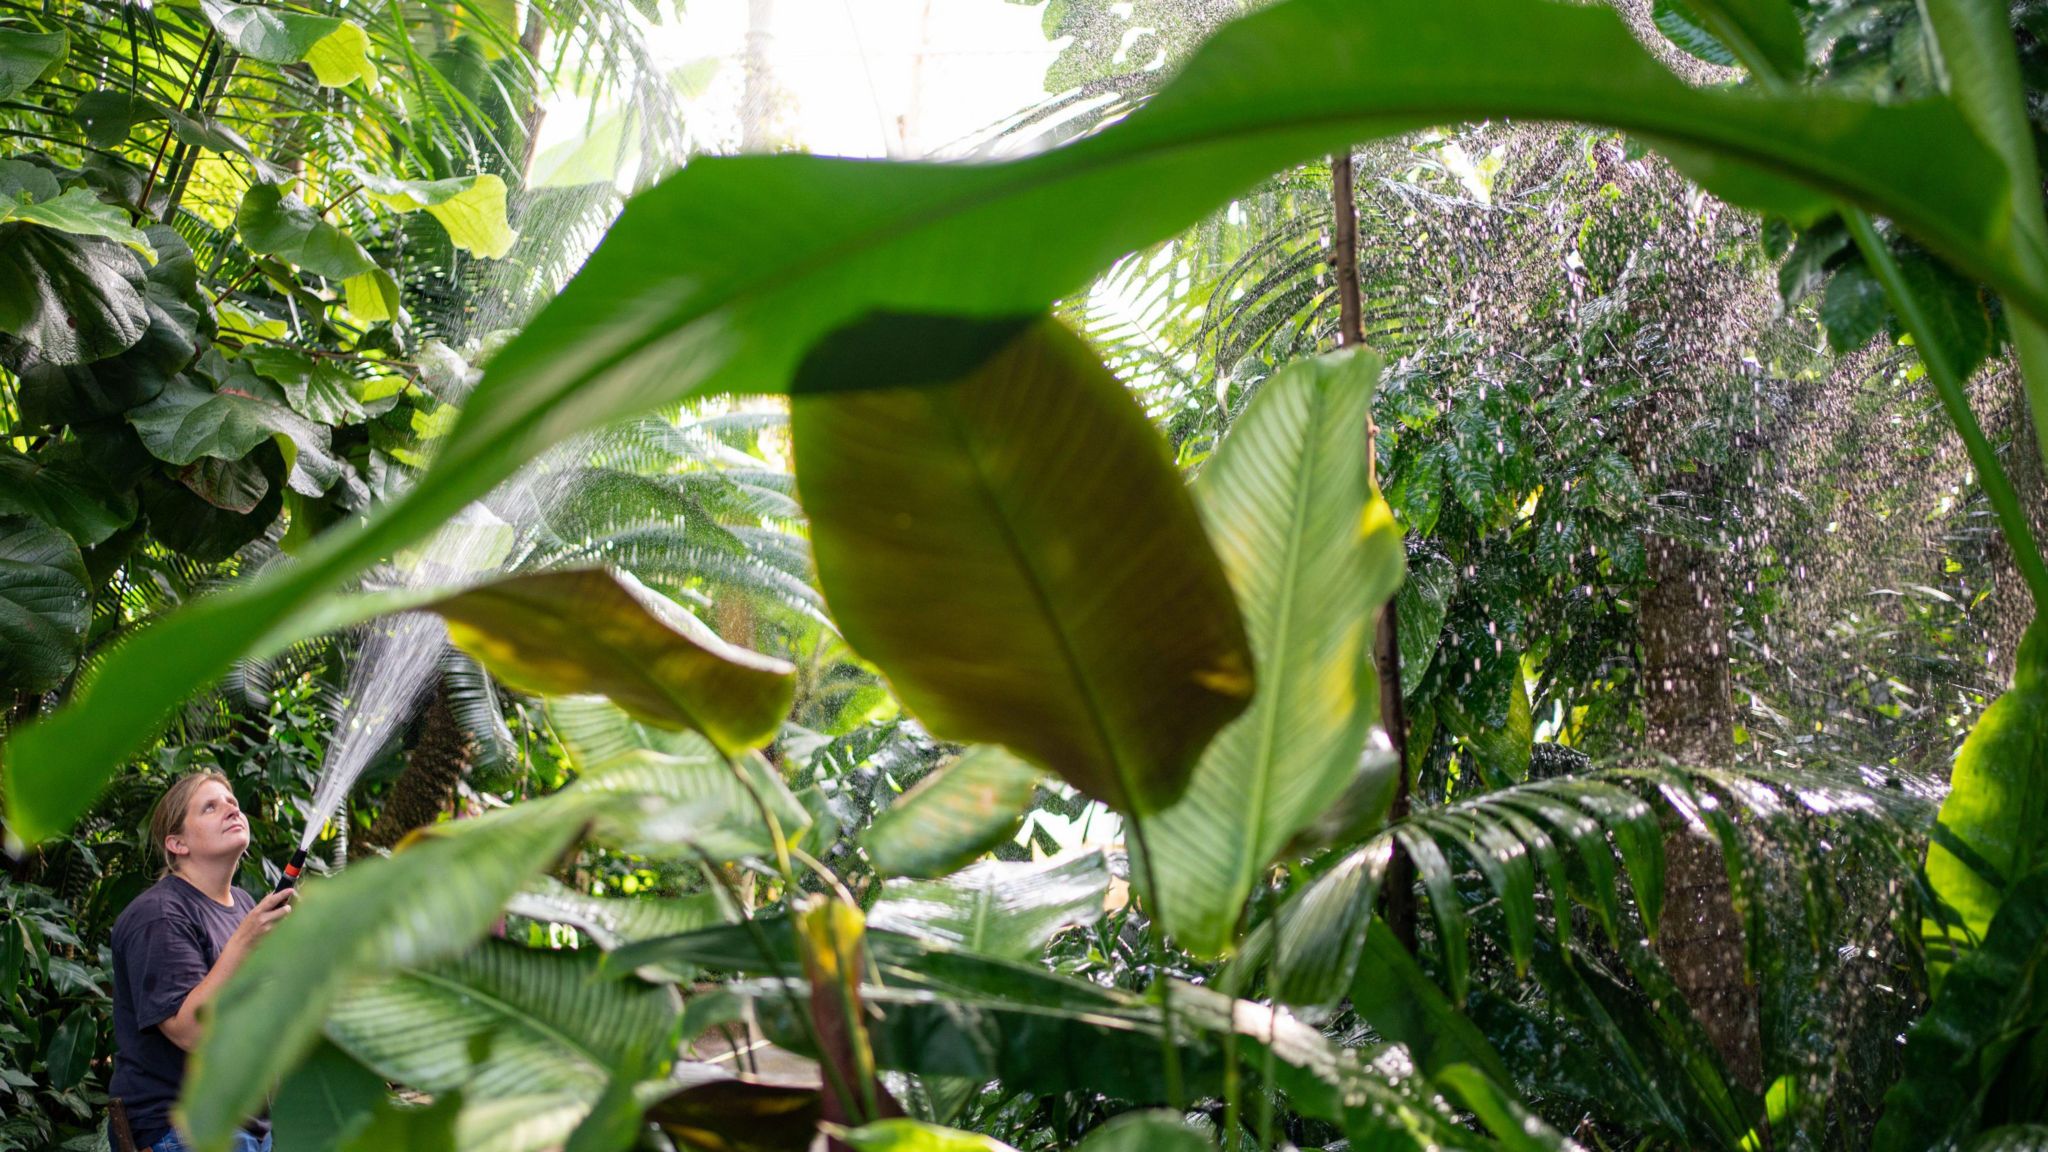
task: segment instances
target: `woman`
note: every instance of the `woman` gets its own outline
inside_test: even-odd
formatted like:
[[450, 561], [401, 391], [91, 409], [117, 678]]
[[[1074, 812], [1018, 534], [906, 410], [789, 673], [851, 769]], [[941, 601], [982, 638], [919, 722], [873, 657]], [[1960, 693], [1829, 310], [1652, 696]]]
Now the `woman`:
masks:
[[[186, 775], [172, 784], [150, 815], [150, 838], [164, 858], [163, 875], [122, 912], [112, 934], [116, 1059], [110, 1094], [123, 1104], [134, 1144], [157, 1152], [182, 1152], [185, 1146], [172, 1127], [171, 1112], [182, 1086], [187, 1054], [200, 1040], [199, 1012], [243, 962], [250, 948], [290, 911], [292, 892], [273, 893], [258, 902], [231, 882], [250, 840], [249, 828], [226, 777], [211, 771]], [[255, 1119], [237, 1137], [235, 1152], [270, 1152], [268, 1121]]]

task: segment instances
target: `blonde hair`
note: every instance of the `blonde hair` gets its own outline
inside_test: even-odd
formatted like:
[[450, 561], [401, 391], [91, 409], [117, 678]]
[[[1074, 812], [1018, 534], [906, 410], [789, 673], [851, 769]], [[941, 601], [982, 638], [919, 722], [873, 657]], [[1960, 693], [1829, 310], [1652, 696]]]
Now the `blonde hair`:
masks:
[[218, 782], [232, 791], [232, 784], [225, 775], [216, 770], [201, 770], [181, 777], [173, 782], [158, 801], [150, 816], [149, 836], [165, 863], [159, 877], [172, 875], [177, 869], [177, 857], [169, 851], [166, 843], [169, 837], [183, 834], [188, 810], [194, 793], [208, 781]]

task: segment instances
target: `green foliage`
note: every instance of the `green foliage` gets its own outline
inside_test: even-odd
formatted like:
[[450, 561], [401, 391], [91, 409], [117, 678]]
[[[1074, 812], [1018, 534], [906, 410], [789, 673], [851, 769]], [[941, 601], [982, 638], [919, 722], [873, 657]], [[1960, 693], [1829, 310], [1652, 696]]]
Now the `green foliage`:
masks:
[[[686, 394], [787, 388], [797, 361], [824, 333], [873, 308], [1020, 314], [1041, 308], [1114, 252], [1170, 234], [1212, 203], [1272, 167], [1367, 133], [1388, 133], [1444, 117], [1488, 115], [1593, 119], [1674, 143], [1697, 179], [1788, 211], [1816, 208], [1812, 193], [1788, 204], [1788, 180], [1869, 205], [1969, 273], [1992, 283], [2021, 310], [2048, 316], [2048, 276], [1996, 240], [2011, 221], [1991, 176], [1999, 166], [1953, 108], [1938, 101], [1889, 108], [1830, 96], [1743, 96], [1689, 88], [1655, 65], [1608, 13], [1528, 0], [1483, 22], [1446, 21], [1436, 5], [1402, 3], [1341, 12], [1325, 0], [1295, 0], [1242, 21], [1215, 37], [1143, 111], [1075, 145], [1002, 167], [887, 168], [782, 156], [696, 165], [635, 203], [580, 278], [500, 356], [428, 480], [370, 527], [307, 555], [297, 568], [246, 592], [239, 611], [189, 614], [122, 650], [76, 710], [17, 739], [10, 778], [39, 773], [73, 779], [86, 792], [153, 730], [181, 693], [226, 665], [250, 631], [234, 621], [295, 610], [393, 545], [417, 536], [557, 438]], [[1042, 217], [1066, 221], [1056, 244], [1034, 244], [1023, 262], [1002, 220], [1027, 228]], [[19, 826], [37, 835], [67, 822], [81, 804], [23, 808], [16, 789]], [[607, 285], [633, 283], [647, 305], [621, 314]], [[795, 232], [749, 207], [765, 204], [809, 223]], [[1061, 208], [1079, 194], [1098, 210], [1077, 217]], [[672, 261], [677, 236], [703, 237]], [[996, 279], [980, 272], [1000, 261], [1010, 274]]]
[[[1194, 487], [1203, 518], [1246, 617], [1258, 688], [1253, 706], [1217, 736], [1195, 768], [1185, 800], [1150, 820], [1136, 850], [1150, 853], [1158, 915], [1184, 949], [1214, 955], [1230, 946], [1257, 876], [1296, 834], [1331, 807], [1359, 775], [1385, 768], [1364, 759], [1368, 735], [1378, 717], [1378, 683], [1369, 658], [1374, 614], [1402, 579], [1400, 533], [1385, 505], [1370, 488], [1362, 429], [1369, 420], [1377, 358], [1356, 353], [1296, 365], [1266, 383]], [[1393, 782], [1368, 790], [1390, 802]], [[1360, 812], [1363, 823], [1377, 823], [1381, 811]]]
[[1969, 1138], [1982, 1129], [2048, 1121], [2048, 1111], [2038, 1089], [2048, 1071], [2043, 1038], [2048, 1036], [2048, 872], [2036, 871], [2016, 878], [1992, 919], [1982, 945], [1950, 969], [1930, 1010], [1907, 1034], [1906, 1075], [1886, 1096], [1886, 1110], [1872, 1146], [1882, 1151], [1973, 1147]]
[[2012, 689], [1983, 712], [1956, 758], [1949, 791], [1937, 817], [1945, 834], [1937, 836], [1927, 850], [1926, 872], [1936, 894], [1959, 918], [1963, 939], [1950, 941], [1951, 929], [1932, 921], [1927, 926], [1932, 962], [1969, 949], [1971, 941], [1983, 939], [2008, 891], [2041, 863], [2048, 844], [2043, 828], [2048, 825], [2048, 628], [2037, 622], [2029, 631], [2019, 653]]

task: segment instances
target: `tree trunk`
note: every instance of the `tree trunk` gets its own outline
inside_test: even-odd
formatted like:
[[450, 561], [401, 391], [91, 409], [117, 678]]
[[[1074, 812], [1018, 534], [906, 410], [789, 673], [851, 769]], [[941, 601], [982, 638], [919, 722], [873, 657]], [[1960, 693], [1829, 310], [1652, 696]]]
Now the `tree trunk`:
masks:
[[[1733, 717], [1727, 660], [1727, 633], [1720, 556], [1678, 541], [1658, 538], [1648, 542], [1649, 586], [1642, 597], [1639, 616], [1643, 693], [1650, 748], [1688, 765], [1707, 765], [1724, 759], [1731, 745]], [[1667, 834], [1665, 890], [1657, 950], [1693, 1013], [1736, 1081], [1755, 1090], [1763, 1086], [1757, 1005], [1745, 971], [1743, 934], [1717, 840], [1705, 829], [1680, 827]]]
[[408, 754], [407, 765], [392, 788], [370, 829], [349, 846], [350, 859], [358, 859], [396, 846], [408, 833], [436, 822], [454, 800], [458, 784], [468, 775], [475, 752], [475, 741], [461, 728], [446, 698], [445, 689], [438, 688], [424, 716], [419, 739]]

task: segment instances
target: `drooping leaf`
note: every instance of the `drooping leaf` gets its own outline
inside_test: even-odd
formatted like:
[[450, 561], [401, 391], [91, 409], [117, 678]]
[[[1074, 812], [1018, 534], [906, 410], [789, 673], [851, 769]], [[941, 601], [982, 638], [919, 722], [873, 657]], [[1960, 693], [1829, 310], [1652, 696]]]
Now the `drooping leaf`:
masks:
[[43, 33], [32, 32], [6, 27], [0, 29], [0, 100], [10, 100], [23, 92], [54, 68], [68, 54], [69, 38], [63, 31]]
[[204, 0], [202, 7], [207, 20], [226, 42], [243, 54], [273, 65], [307, 64], [321, 86], [339, 87], [364, 78], [375, 84], [377, 71], [368, 58], [370, 40], [361, 25], [335, 17], [317, 16], [213, 0]]
[[1774, 78], [1795, 80], [1806, 74], [1806, 38], [1789, 0], [1656, 0], [1655, 17], [1660, 30], [1696, 56], [1718, 65], [1745, 64], [1754, 60]]
[[1054, 860], [1016, 863], [987, 861], [937, 880], [896, 879], [884, 883], [881, 897], [867, 913], [873, 928], [935, 940], [964, 950], [1014, 960], [1036, 959], [1055, 933], [1068, 926], [1092, 924], [1101, 918], [1109, 881], [1109, 872], [1100, 850], [1089, 850]]
[[[1350, 990], [1391, 853], [1391, 842], [1383, 837], [1347, 855], [1286, 902], [1260, 932], [1270, 938], [1271, 992], [1276, 1002], [1321, 1013], [1333, 1008]], [[1247, 945], [1248, 961], [1256, 950]]]
[[154, 261], [155, 253], [146, 234], [129, 223], [127, 212], [103, 201], [87, 188], [75, 187], [65, 190], [55, 198], [37, 202], [0, 200], [0, 223], [15, 222], [34, 225], [74, 235], [108, 238], [134, 250], [148, 260]]
[[1041, 772], [996, 746], [979, 746], [940, 766], [893, 803], [859, 837], [877, 871], [886, 875], [934, 879], [955, 872], [1014, 836], [1042, 778]]
[[89, 581], [76, 543], [62, 532], [38, 520], [19, 517], [0, 517], [0, 683], [18, 691], [40, 692], [56, 687], [70, 674], [83, 649], [91, 611]]
[[9, 809], [17, 833], [36, 838], [70, 824], [109, 773], [147, 740], [178, 700], [225, 669], [265, 623], [292, 612], [436, 524], [558, 439], [693, 394], [782, 390], [819, 337], [876, 308], [1018, 316], [1047, 306], [1116, 256], [1172, 235], [1263, 174], [1355, 141], [1453, 120], [1499, 116], [1595, 121], [1727, 161], [1745, 174], [1767, 173], [1869, 207], [2030, 315], [2048, 317], [2048, 274], [2030, 246], [2005, 244], [2013, 199], [1994, 156], [1946, 101], [1883, 106], [1830, 94], [1773, 96], [1692, 88], [1656, 65], [1609, 10], [1537, 0], [1443, 3], [1438, 0], [1287, 0], [1237, 22], [1213, 37], [1155, 100], [1110, 128], [1063, 147], [1005, 165], [892, 165], [792, 156], [717, 159], [695, 163], [633, 203], [576, 280], [499, 355], [429, 477], [357, 532], [332, 534], [288, 572], [198, 604], [129, 640], [70, 709], [15, 736], [8, 769], [49, 781], [13, 791], [40, 798]]
[[0, 225], [0, 329], [34, 346], [44, 361], [57, 365], [76, 365], [104, 359], [136, 345], [151, 324], [143, 292], [143, 262], [132, 250], [102, 238], [21, 222]]
[[378, 268], [360, 243], [295, 197], [287, 197], [282, 187], [259, 183], [250, 186], [237, 212], [236, 223], [244, 243], [252, 253], [276, 256], [308, 272], [344, 282], [373, 273]]
[[1259, 689], [1250, 709], [1224, 729], [1202, 755], [1183, 800], [1148, 820], [1134, 851], [1151, 849], [1158, 913], [1180, 946], [1202, 955], [1226, 950], [1258, 876], [1292, 837], [1332, 805], [1356, 774], [1379, 704], [1371, 653], [1373, 616], [1398, 585], [1404, 568], [1400, 529], [1367, 482], [1364, 435], [1381, 362], [1372, 353], [1344, 353], [1295, 364], [1264, 384], [1202, 473], [1195, 490], [1206, 527], [1244, 613]]
[[1353, 978], [1351, 997], [1353, 1008], [1382, 1035], [1406, 1046], [1423, 1073], [1433, 1078], [1455, 1064], [1479, 1068], [1498, 1085], [1512, 1089], [1514, 1081], [1486, 1036], [1442, 994], [1395, 938], [1392, 929], [1377, 919], [1365, 935], [1364, 951]]
[[88, 141], [102, 148], [112, 148], [124, 143], [137, 125], [168, 118], [168, 110], [158, 102], [133, 92], [103, 90], [85, 93], [72, 107], [71, 116], [83, 126]]
[[648, 1108], [647, 1116], [686, 1147], [703, 1152], [808, 1152], [816, 1138], [820, 1095], [813, 1089], [738, 1080], [719, 1080], [683, 1089]]
[[316, 423], [332, 425], [360, 423], [393, 407], [397, 398], [395, 392], [371, 400], [378, 381], [361, 381], [334, 360], [314, 357], [302, 351], [279, 345], [253, 344], [242, 349], [236, 360], [280, 386], [294, 411]]
[[489, 260], [507, 256], [518, 236], [508, 222], [506, 204], [507, 187], [501, 176], [486, 173], [433, 181], [408, 181], [370, 175], [362, 177], [373, 198], [385, 207], [401, 214], [424, 209], [445, 227], [453, 245]]
[[241, 460], [263, 442], [274, 439], [286, 454], [291, 489], [307, 496], [321, 496], [354, 473], [350, 467], [330, 453], [328, 430], [297, 414], [279, 400], [246, 390], [256, 383], [252, 377], [235, 377], [217, 389], [210, 389], [182, 376], [173, 378], [154, 399], [128, 412], [127, 418], [151, 453], [161, 460], [179, 466], [192, 465], [204, 458], [229, 462]]
[[958, 383], [800, 398], [792, 424], [801, 497], [809, 514], [820, 584], [848, 642], [884, 670], [902, 700], [941, 738], [1000, 743], [1125, 811], [1154, 812], [1180, 796], [1195, 758], [1216, 728], [1242, 709], [1250, 692], [1251, 664], [1230, 592], [1180, 480], [1143, 412], [1079, 339], [1050, 321], [1036, 325]]
[[636, 718], [666, 727], [700, 732], [728, 756], [766, 742], [777, 730], [794, 696], [793, 668], [786, 663], [727, 644], [678, 605], [625, 575], [588, 570], [528, 574], [478, 588], [431, 606], [449, 622], [451, 639], [506, 681], [541, 695], [602, 694]]
[[[1935, 838], [1927, 850], [1926, 873], [1935, 893], [1959, 914], [1968, 932], [1982, 939], [2000, 906], [2007, 888], [2048, 860], [2048, 622], [2038, 618], [2025, 635], [2016, 658], [2013, 686], [1979, 717], [1955, 760], [1948, 793], [1937, 816], [1947, 835]], [[1990, 871], [1988, 875], [1945, 844], [1948, 836]], [[1930, 922], [1924, 930], [1931, 939], [1945, 935], [1940, 925]], [[1946, 957], [1936, 950], [1929, 962], [1938, 971]]]
[[1890, 309], [1881, 284], [1865, 265], [1859, 262], [1844, 266], [1829, 280], [1820, 309], [1820, 316], [1827, 333], [1829, 346], [1839, 355], [1861, 349], [1884, 328]]
[[79, 1006], [68, 1013], [53, 1033], [44, 1061], [50, 1088], [60, 1092], [73, 1088], [83, 1080], [95, 1052], [98, 1028], [94, 1010], [88, 1006]]

